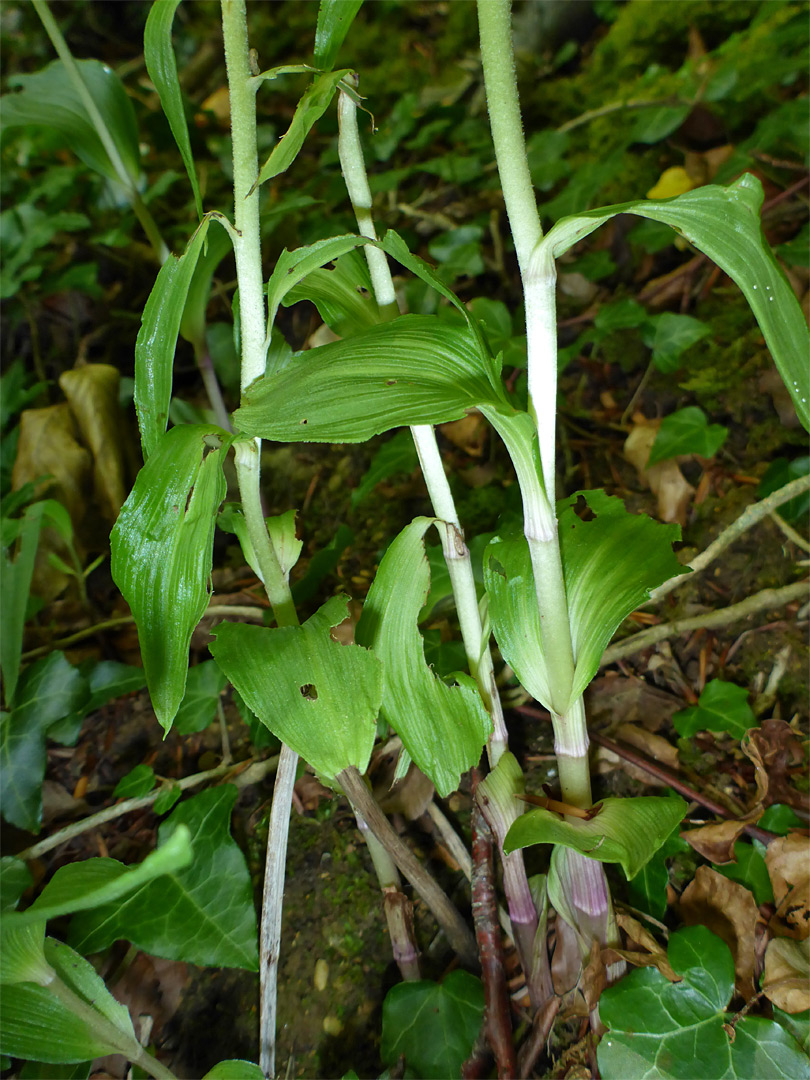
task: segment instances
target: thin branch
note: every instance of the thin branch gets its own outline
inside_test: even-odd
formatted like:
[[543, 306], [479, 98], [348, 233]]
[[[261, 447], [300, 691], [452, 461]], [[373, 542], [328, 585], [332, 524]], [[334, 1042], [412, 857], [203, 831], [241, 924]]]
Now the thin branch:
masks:
[[810, 552], [810, 543], [802, 537], [800, 533], [789, 524], [781, 515], [776, 512], [772, 512], [769, 517], [777, 526], [787, 539], [805, 552]]
[[507, 1080], [516, 1076], [516, 1063], [512, 1034], [509, 1000], [497, 912], [493, 865], [493, 840], [491, 831], [477, 801], [473, 797], [472, 808], [472, 911], [482, 968], [482, 975], [485, 997], [484, 1028], [495, 1057], [499, 1080]]
[[[36, 859], [47, 852], [76, 837], [129, 813], [150, 807], [166, 789], [166, 784], [144, 796], [123, 800], [96, 813], [64, 827], [57, 832], [16, 854], [16, 858], [27, 860]], [[245, 762], [238, 765], [224, 764], [177, 781], [174, 785], [182, 791], [242, 770], [235, 782], [240, 787], [259, 782], [276, 769], [278, 762], [278, 755], [261, 762], [253, 762], [243, 769]]]
[[808, 592], [808, 581], [803, 581], [779, 588], [763, 590], [738, 603], [719, 610], [696, 616], [683, 618], [655, 626], [608, 647], [605, 651], [599, 665], [603, 667], [654, 645], [660, 641], [697, 629], [713, 629], [724, 627], [758, 612], [782, 607], [792, 602], [804, 599]]
[[374, 799], [357, 769], [352, 766], [339, 772], [336, 778], [347, 796], [354, 812], [363, 818], [389, 853], [398, 867], [430, 909], [447, 937], [452, 947], [466, 965], [474, 968], [478, 966], [478, 957], [475, 939], [458, 911], [432, 877], [394, 830]]
[[657, 100], [635, 100], [610, 103], [595, 109], [589, 110], [566, 122], [556, 129], [561, 134], [575, 129], [594, 120], [614, 113], [619, 111], [658, 108], [666, 107], [671, 108], [692, 106], [692, 102], [676, 98]]
[[757, 503], [751, 505], [700, 554], [689, 564], [689, 568], [693, 571], [693, 575], [680, 575], [667, 581], [652, 592], [650, 602], [657, 601], [707, 567], [731, 544], [741, 535], [786, 502], [810, 489], [810, 475], [797, 478]]

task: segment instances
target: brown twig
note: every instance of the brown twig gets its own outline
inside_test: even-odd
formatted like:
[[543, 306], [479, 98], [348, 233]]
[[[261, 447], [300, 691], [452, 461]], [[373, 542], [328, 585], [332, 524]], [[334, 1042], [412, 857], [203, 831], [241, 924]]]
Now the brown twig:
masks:
[[529, 1076], [544, 1047], [554, 1021], [560, 1008], [561, 999], [555, 996], [549, 999], [540, 1011], [536, 1015], [530, 1034], [524, 1043], [518, 1056], [518, 1076], [523, 1077]]
[[512, 1037], [512, 1029], [494, 882], [492, 833], [476, 799], [473, 798], [471, 823], [472, 829], [472, 910], [478, 947], [480, 953], [485, 1000], [484, 1029], [494, 1054], [500, 1080], [508, 1080], [515, 1077], [516, 1060]]

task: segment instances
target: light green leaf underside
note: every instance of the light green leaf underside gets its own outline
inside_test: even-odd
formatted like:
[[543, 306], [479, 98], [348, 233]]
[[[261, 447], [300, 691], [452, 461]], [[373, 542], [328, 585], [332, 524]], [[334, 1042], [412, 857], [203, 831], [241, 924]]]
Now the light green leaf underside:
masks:
[[179, 334], [197, 349], [205, 346], [205, 334], [207, 325], [206, 312], [210, 295], [212, 280], [222, 261], [232, 250], [232, 240], [225, 228], [216, 228], [208, 232], [205, 243], [198, 257], [188, 290], [179, 327]]
[[[16, 126], [43, 126], [57, 130], [64, 137], [66, 144], [87, 166], [116, 183], [120, 179], [61, 60], [56, 60], [40, 71], [30, 75], [18, 75], [8, 80], [22, 90], [2, 95], [2, 128]], [[126, 171], [134, 186], [140, 175], [140, 152], [137, 125], [132, 103], [119, 79], [111, 69], [97, 60], [77, 60], [76, 64], [80, 74], [113, 138]]]
[[358, 251], [349, 251], [336, 260], [334, 269], [317, 268], [309, 273], [306, 278], [290, 291], [284, 301], [284, 305], [288, 306], [302, 300], [309, 300], [315, 304], [322, 319], [339, 337], [346, 338], [367, 330], [383, 321], [375, 299], [367, 262]]
[[550, 247], [555, 259], [616, 214], [630, 213], [668, 224], [722, 268], [739, 286], [752, 309], [804, 427], [810, 430], [810, 336], [800, 305], [785, 275], [764, 238], [760, 218], [763, 195], [760, 181], [750, 174], [746, 174], [727, 188], [714, 185], [705, 186], [670, 200], [629, 202], [562, 219], [543, 239], [543, 246]]
[[[671, 544], [681, 535], [677, 526], [659, 524], [646, 516], [627, 513], [621, 500], [597, 490], [575, 493], [558, 504], [560, 549], [571, 621], [573, 650], [576, 664], [571, 700], [575, 702], [597, 672], [601, 656], [621, 622], [647, 598], [656, 586], [685, 571], [672, 551]], [[508, 539], [494, 538], [485, 552], [484, 569], [494, 633], [502, 653], [522, 683], [544, 706], [551, 707], [548, 679], [542, 659], [540, 619], [530, 554], [523, 536]], [[585, 522], [576, 515], [573, 507], [580, 496], [597, 516]]]
[[356, 633], [357, 640], [372, 647], [383, 663], [382, 715], [399, 735], [412, 760], [432, 781], [443, 798], [458, 788], [461, 774], [477, 763], [483, 746], [492, 729], [492, 722], [471, 679], [463, 678], [459, 685], [449, 686], [436, 676], [425, 662], [423, 643], [417, 627], [419, 613], [429, 592], [430, 574], [424, 547], [424, 533], [436, 519], [423, 517], [416, 519], [400, 533], [386, 552], [363, 608], [363, 614]]
[[503, 846], [506, 853], [538, 843], [562, 844], [600, 862], [620, 863], [628, 879], [632, 879], [663, 843], [686, 812], [687, 803], [678, 796], [666, 798], [648, 796], [637, 798], [607, 798], [599, 804], [600, 810], [592, 820], [566, 820], [549, 810], [538, 808], [520, 816], [509, 829]]
[[173, 428], [162, 436], [140, 474], [111, 534], [112, 576], [130, 606], [137, 625], [143, 661], [153, 705], [160, 723], [168, 730], [184, 696], [190, 639], [209, 601], [215, 515], [227, 489], [221, 466], [232, 437], [221, 429], [203, 425], [186, 425]]
[[299, 101], [287, 132], [283, 135], [260, 170], [254, 188], [287, 170], [296, 158], [302, 147], [308, 133], [329, 105], [339, 82], [349, 73], [349, 68], [317, 76]]
[[337, 774], [353, 764], [362, 774], [366, 771], [376, 735], [376, 721], [382, 694], [382, 669], [376, 655], [357, 645], [342, 646], [331, 638], [330, 630], [347, 616], [347, 598], [335, 596], [301, 626], [274, 629], [224, 622], [215, 629], [216, 639], [209, 650], [248, 706], [270, 731], [304, 758], [327, 782], [333, 782]]
[[205, 217], [198, 227], [181, 257], [170, 255], [161, 268], [145, 306], [135, 348], [135, 384], [134, 399], [139, 423], [144, 461], [148, 459], [167, 427], [172, 388], [173, 364], [178, 335], [189, 289], [209, 226], [209, 218]]
[[189, 830], [195, 860], [190, 865], [143, 885], [123, 900], [77, 915], [69, 926], [69, 942], [84, 953], [100, 951], [116, 940], [125, 939], [152, 955], [199, 964], [257, 970], [256, 922], [250, 874], [241, 851], [229, 834], [230, 815], [238, 793], [234, 785], [225, 785], [205, 791], [181, 803], [160, 827], [158, 834], [158, 852], [181, 827]]
[[144, 60], [150, 77], [157, 91], [191, 183], [198, 217], [202, 218], [202, 202], [192, 153], [172, 42], [172, 26], [176, 9], [181, 0], [163, 0], [151, 6], [144, 30]]
[[255, 381], [246, 392], [243, 405], [235, 414], [236, 422], [245, 433], [279, 441], [362, 442], [393, 427], [440, 423], [462, 417], [467, 411], [483, 402], [502, 406], [502, 393], [486, 375], [481, 357], [469, 332], [445, 325], [434, 316], [406, 315], [351, 338], [298, 354], [284, 370]]

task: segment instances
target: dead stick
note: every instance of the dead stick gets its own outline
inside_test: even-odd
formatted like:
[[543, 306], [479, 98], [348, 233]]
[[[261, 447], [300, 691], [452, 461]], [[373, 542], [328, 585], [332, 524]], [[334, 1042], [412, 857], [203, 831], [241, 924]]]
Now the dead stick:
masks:
[[350, 802], [355, 813], [361, 815], [380, 842], [390, 854], [397, 866], [431, 910], [454, 950], [465, 964], [473, 968], [478, 968], [478, 955], [475, 940], [466, 923], [447, 896], [395, 831], [376, 802], [356, 767], [351, 766], [337, 774], [336, 778]]
[[555, 996], [550, 998], [543, 1007], [536, 1015], [530, 1034], [521, 1049], [518, 1059], [518, 1076], [523, 1077], [529, 1076], [546, 1043], [553, 1023], [560, 1008], [561, 999]]
[[[472, 910], [482, 969], [482, 977], [485, 995], [484, 1027], [495, 1057], [499, 1080], [508, 1080], [515, 1077], [516, 1060], [513, 1043], [508, 991], [505, 972], [494, 882], [492, 833], [476, 799], [473, 797], [471, 823], [472, 829]], [[478, 777], [474, 772], [474, 786]]]

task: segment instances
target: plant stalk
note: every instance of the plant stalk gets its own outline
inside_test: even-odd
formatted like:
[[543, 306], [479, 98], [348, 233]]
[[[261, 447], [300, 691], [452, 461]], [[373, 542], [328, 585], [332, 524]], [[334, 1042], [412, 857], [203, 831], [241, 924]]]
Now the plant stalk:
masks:
[[125, 191], [135, 213], [160, 263], [165, 262], [170, 253], [151, 214], [141, 198], [133, 178], [126, 169], [115, 142], [97, 106], [82, 77], [78, 66], [47, 5], [46, 0], [32, 0], [33, 5], [91, 121], [117, 176]]

